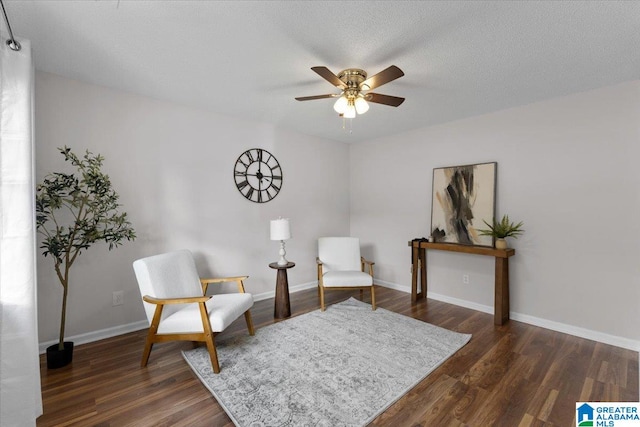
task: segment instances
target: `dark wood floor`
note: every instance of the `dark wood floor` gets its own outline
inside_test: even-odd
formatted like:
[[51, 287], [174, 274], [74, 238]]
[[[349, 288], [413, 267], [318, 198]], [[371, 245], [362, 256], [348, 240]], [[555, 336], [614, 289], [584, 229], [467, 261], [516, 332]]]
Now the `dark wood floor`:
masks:
[[[494, 326], [491, 315], [432, 300], [412, 305], [408, 294], [380, 287], [377, 291], [377, 306], [459, 332], [474, 334], [470, 342], [374, 421], [373, 426], [575, 426], [575, 401], [638, 401], [638, 353], [512, 321], [501, 327]], [[47, 370], [43, 357], [41, 363], [44, 414], [38, 419], [37, 426], [233, 426], [231, 422], [217, 402], [194, 375], [181, 356], [180, 350], [192, 348], [192, 343], [156, 344], [147, 367], [139, 368], [145, 330], [76, 347], [72, 365], [56, 370]], [[308, 290], [291, 295], [292, 314], [297, 315], [319, 308], [316, 291]], [[273, 323], [273, 299], [257, 302], [251, 311], [257, 328]], [[217, 338], [247, 332], [243, 317]], [[329, 304], [346, 299], [350, 292], [327, 293]], [[220, 360], [222, 369], [226, 361]]]

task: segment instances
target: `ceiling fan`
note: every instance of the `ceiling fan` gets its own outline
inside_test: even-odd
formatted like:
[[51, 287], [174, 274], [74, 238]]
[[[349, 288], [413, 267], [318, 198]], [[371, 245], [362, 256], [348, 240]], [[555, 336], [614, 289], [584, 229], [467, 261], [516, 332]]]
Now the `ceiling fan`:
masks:
[[364, 70], [353, 68], [345, 69], [336, 75], [323, 65], [310, 68], [326, 80], [341, 90], [340, 94], [328, 94], [294, 98], [299, 101], [304, 101], [329, 98], [338, 98], [334, 105], [334, 110], [346, 118], [353, 118], [358, 114], [363, 114], [370, 108], [366, 101], [396, 107], [404, 103], [404, 98], [369, 92], [369, 91], [403, 76], [403, 70], [393, 65], [367, 79], [367, 74]]

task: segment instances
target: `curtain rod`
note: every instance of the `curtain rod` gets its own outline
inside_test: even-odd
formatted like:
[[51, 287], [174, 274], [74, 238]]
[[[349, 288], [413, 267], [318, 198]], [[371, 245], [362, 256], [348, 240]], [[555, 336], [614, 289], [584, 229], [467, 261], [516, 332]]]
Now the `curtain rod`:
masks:
[[15, 51], [19, 51], [21, 50], [21, 46], [18, 41], [16, 41], [13, 35], [5, 8], [4, 4], [2, 0], [0, 0], [0, 5], [1, 5], [4, 17], [8, 30], [9, 34], [9, 38], [6, 43], [11, 49]]

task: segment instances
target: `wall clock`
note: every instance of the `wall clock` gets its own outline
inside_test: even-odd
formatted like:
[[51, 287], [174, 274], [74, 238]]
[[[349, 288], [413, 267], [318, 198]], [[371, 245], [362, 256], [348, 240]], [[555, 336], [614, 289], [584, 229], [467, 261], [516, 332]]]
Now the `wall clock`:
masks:
[[269, 201], [276, 197], [282, 187], [283, 177], [282, 170], [276, 158], [269, 151], [258, 148], [253, 148], [246, 151], [239, 156], [234, 167], [234, 177], [236, 186], [240, 193], [247, 199], [253, 202], [260, 203], [264, 203]]

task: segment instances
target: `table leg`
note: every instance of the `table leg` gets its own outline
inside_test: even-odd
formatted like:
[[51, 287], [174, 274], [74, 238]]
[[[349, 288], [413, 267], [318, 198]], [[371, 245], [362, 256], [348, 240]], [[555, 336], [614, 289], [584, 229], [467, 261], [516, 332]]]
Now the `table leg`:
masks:
[[416, 302], [420, 299], [425, 299], [426, 297], [427, 280], [426, 267], [426, 250], [422, 248], [412, 247], [412, 302]]
[[416, 302], [418, 298], [417, 285], [418, 287], [418, 273], [419, 259], [418, 255], [419, 249], [412, 245], [412, 268], [411, 301]]
[[508, 258], [495, 257], [495, 289], [494, 312], [494, 325], [502, 325], [508, 321], [510, 308], [509, 303], [509, 271]]
[[419, 261], [421, 280], [421, 291], [418, 297], [422, 299], [427, 299], [427, 270], [426, 253], [426, 249], [422, 248], [419, 251]]
[[287, 272], [286, 269], [278, 269], [275, 296], [274, 317], [279, 319], [286, 318], [291, 316], [290, 300], [289, 295]]

